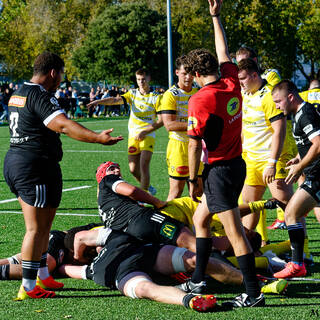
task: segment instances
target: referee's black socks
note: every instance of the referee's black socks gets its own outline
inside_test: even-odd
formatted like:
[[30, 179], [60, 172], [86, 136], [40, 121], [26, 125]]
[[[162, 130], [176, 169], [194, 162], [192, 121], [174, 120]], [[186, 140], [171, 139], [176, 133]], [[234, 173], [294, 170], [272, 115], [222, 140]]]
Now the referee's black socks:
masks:
[[205, 274], [205, 273], [212, 248], [212, 239], [210, 238], [198, 238], [197, 236], [196, 241], [196, 266], [195, 270], [192, 275], [191, 281], [194, 283], [199, 283], [204, 280]]
[[246, 293], [247, 293], [249, 297], [257, 298], [260, 294], [260, 289], [256, 275], [255, 261], [254, 252], [240, 256], [236, 257], [241, 271], [243, 275], [243, 281], [245, 285], [246, 289]]

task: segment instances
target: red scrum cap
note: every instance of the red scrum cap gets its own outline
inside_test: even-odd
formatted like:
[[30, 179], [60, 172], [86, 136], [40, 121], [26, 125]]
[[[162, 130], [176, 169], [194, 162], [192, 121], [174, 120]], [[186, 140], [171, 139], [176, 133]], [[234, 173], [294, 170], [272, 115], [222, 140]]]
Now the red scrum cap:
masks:
[[109, 168], [113, 166], [119, 168], [120, 170], [120, 165], [117, 163], [113, 163], [115, 162], [108, 161], [103, 163], [97, 168], [96, 175], [96, 179], [98, 183], [98, 185], [105, 176], [106, 176], [106, 172], [107, 172]]

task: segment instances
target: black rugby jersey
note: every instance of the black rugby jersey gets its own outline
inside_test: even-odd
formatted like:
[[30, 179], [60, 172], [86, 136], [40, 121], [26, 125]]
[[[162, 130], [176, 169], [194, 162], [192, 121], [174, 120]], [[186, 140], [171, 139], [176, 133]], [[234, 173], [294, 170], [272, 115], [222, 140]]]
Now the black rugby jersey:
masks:
[[60, 161], [62, 157], [62, 149], [59, 134], [47, 128], [47, 124], [57, 115], [64, 112], [60, 107], [57, 99], [40, 85], [31, 83], [24, 83], [24, 85], [16, 91], [10, 98], [8, 107], [9, 111], [10, 149], [12, 151], [17, 151], [21, 150], [30, 152], [38, 155], [42, 157], [46, 157], [55, 161]]
[[126, 196], [120, 195], [113, 191], [117, 184], [124, 181], [120, 176], [114, 175], [109, 175], [104, 177], [101, 181], [99, 185], [99, 193], [98, 200], [99, 214], [105, 226], [110, 228], [114, 230], [124, 230], [127, 226], [131, 219], [131, 218], [150, 210], [150, 208], [145, 208], [140, 206], [137, 201], [133, 200]]
[[[292, 120], [292, 130], [293, 136], [297, 145], [298, 151], [301, 159], [306, 155], [310, 148], [312, 144], [311, 140], [316, 136], [320, 134], [320, 115], [317, 109], [313, 105], [305, 102], [302, 106], [294, 116]], [[311, 175], [320, 176], [320, 157], [307, 166], [304, 170], [304, 174]]]

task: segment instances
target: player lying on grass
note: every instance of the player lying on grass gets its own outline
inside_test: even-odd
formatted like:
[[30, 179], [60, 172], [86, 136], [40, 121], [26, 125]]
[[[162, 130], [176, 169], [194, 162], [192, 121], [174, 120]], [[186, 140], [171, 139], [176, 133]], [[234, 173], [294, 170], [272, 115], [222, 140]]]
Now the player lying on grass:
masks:
[[[96, 245], [100, 246], [104, 246], [97, 257], [90, 265], [84, 266], [65, 265], [61, 266], [59, 270], [66, 275], [74, 278], [94, 280], [97, 284], [119, 290], [125, 295], [132, 298], [146, 298], [160, 302], [181, 305], [192, 308], [198, 311], [204, 311], [209, 307], [210, 310], [214, 305], [215, 298], [211, 295], [199, 296], [194, 296], [194, 294], [187, 294], [182, 290], [176, 287], [158, 285], [152, 281], [152, 276], [154, 272], [164, 275], [170, 275], [179, 272], [193, 271], [195, 266], [196, 258], [194, 253], [184, 248], [180, 248], [170, 245], [154, 244], [142, 242], [122, 232], [112, 230], [108, 228], [100, 228], [92, 230], [78, 232], [75, 236], [73, 242], [70, 236], [71, 243], [74, 243], [74, 251], [82, 252], [87, 246], [92, 247]], [[226, 270], [224, 263], [217, 267], [215, 261], [210, 257], [206, 272], [209, 276], [215, 279], [217, 274], [232, 270], [232, 278], [226, 279], [225, 283], [236, 285], [242, 284], [243, 278], [240, 271], [231, 267]], [[269, 290], [281, 289], [284, 290], [287, 284], [286, 280], [281, 280], [269, 285]]]
[[[184, 247], [195, 253], [195, 237], [193, 231], [193, 224], [192, 217], [198, 203], [187, 198], [175, 199], [169, 202], [162, 201], [139, 188], [128, 183], [122, 178], [119, 164], [109, 161], [99, 165], [96, 174], [96, 178], [99, 185], [98, 204], [100, 216], [105, 226], [115, 230], [123, 231], [143, 241], [169, 244]], [[260, 210], [266, 206], [273, 209], [277, 203], [276, 201], [260, 201], [255, 203], [245, 204], [240, 207], [242, 216], [248, 214], [255, 210]], [[223, 235], [223, 238], [214, 237], [212, 241], [213, 247], [219, 250], [228, 250], [230, 247], [230, 243], [225, 234], [217, 234], [216, 235]], [[255, 232], [249, 231], [247, 233], [249, 239], [255, 240], [257, 235]], [[155, 208], [139, 206], [138, 202], [143, 202], [154, 206]], [[221, 224], [219, 221], [219, 229], [222, 230]], [[213, 223], [211, 230], [215, 228]], [[259, 244], [256, 248], [261, 248]]]
[[[52, 230], [50, 232], [47, 261], [48, 270], [51, 275], [63, 264], [69, 263], [74, 264], [90, 263], [97, 254], [96, 250], [88, 247], [83, 253], [81, 262], [75, 259], [74, 260], [73, 244], [71, 248], [67, 246], [69, 234], [71, 233], [73, 237], [76, 232], [88, 230], [102, 225], [100, 224], [92, 223], [85, 225], [76, 227], [66, 231]], [[0, 259], [0, 280], [15, 280], [22, 279], [22, 265], [21, 252], [15, 255], [4, 259]], [[38, 281], [38, 285], [45, 289], [58, 289], [60, 288], [46, 286], [42, 281]]]

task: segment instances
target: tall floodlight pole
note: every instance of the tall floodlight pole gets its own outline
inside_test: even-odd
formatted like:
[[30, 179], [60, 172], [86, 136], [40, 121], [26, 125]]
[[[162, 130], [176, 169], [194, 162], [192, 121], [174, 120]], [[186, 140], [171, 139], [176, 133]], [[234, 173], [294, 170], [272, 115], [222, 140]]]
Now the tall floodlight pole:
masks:
[[173, 84], [173, 72], [172, 53], [172, 40], [171, 21], [171, 1], [169, 0], [167, 0], [167, 32], [168, 52], [168, 84], [170, 88]]

